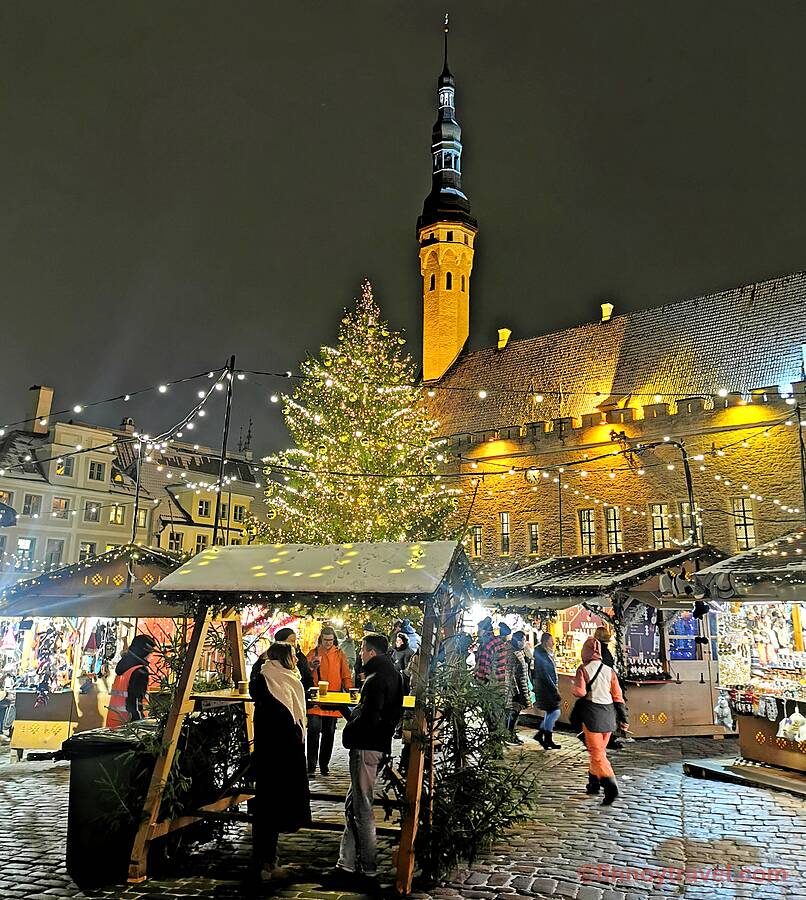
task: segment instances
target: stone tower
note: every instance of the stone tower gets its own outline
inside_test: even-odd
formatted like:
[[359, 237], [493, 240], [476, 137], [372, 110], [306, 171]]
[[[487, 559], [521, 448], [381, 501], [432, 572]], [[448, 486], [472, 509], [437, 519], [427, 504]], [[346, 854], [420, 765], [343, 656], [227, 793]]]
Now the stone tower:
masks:
[[438, 81], [438, 115], [432, 134], [432, 186], [417, 223], [421, 275], [423, 280], [423, 381], [433, 381], [441, 378], [455, 361], [465, 345], [469, 335], [469, 305], [470, 279], [478, 226], [470, 211], [470, 203], [461, 186], [461, 129], [455, 117], [455, 81], [448, 65], [448, 22], [446, 17], [444, 28], [444, 67]]

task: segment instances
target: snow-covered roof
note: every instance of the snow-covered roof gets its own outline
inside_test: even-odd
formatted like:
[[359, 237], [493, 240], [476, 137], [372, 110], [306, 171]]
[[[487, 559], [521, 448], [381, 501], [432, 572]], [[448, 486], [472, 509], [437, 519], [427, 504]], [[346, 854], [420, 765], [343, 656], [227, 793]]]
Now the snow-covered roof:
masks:
[[284, 544], [214, 547], [200, 553], [161, 581], [156, 589], [159, 593], [190, 592], [361, 594], [427, 595], [435, 592], [446, 577], [457, 554], [464, 556], [459, 544], [454, 541], [429, 542], [389, 542], [324, 545]]

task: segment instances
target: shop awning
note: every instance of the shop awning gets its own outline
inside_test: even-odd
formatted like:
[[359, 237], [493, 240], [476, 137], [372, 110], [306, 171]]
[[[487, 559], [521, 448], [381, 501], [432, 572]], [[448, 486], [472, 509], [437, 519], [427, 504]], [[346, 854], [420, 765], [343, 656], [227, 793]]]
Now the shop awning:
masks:
[[670, 584], [662, 586], [660, 576], [668, 569], [675, 569], [685, 562], [705, 559], [709, 561], [720, 555], [713, 547], [689, 547], [589, 556], [557, 557], [547, 559], [518, 571], [487, 582], [483, 586], [493, 605], [524, 609], [562, 609], [581, 603], [610, 607], [614, 591], [628, 591], [642, 600], [653, 599], [656, 606], [667, 592], [670, 601], [675, 590], [674, 579], [670, 579]]
[[780, 601], [806, 602], [806, 531], [799, 530], [718, 562], [696, 573], [696, 580], [713, 600]]
[[0, 596], [0, 617], [52, 616], [57, 617], [148, 618], [173, 618], [187, 615], [184, 606], [164, 603], [150, 590], [178, 566], [178, 557], [164, 551], [132, 545], [127, 545], [8, 586]]
[[454, 541], [429, 542], [387, 542], [328, 545], [281, 544], [215, 547], [198, 554], [162, 581], [157, 588], [158, 593], [177, 596], [193, 593], [215, 595], [235, 594], [352, 595], [429, 595], [437, 591], [446, 579], [459, 579], [471, 587], [475, 583], [461, 545]]

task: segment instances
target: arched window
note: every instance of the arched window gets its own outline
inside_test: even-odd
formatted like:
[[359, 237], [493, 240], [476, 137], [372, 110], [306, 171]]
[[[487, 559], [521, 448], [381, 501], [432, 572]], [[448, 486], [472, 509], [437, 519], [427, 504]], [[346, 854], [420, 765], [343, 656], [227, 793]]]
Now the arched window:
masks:
[[465, 274], [461, 275], [461, 291], [464, 292], [465, 290], [465, 286], [466, 282], [465, 281]]
[[432, 292], [435, 288], [435, 276], [433, 273], [430, 278], [430, 289]]
[[446, 287], [447, 291], [452, 289], [452, 273], [447, 271], [446, 276]]

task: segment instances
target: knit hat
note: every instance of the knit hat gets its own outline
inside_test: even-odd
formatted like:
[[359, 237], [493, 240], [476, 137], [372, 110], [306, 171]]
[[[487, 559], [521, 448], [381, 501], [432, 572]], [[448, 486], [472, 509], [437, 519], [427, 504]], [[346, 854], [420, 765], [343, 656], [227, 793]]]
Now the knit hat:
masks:
[[404, 619], [400, 628], [400, 632], [406, 635], [413, 634], [415, 633], [415, 630], [408, 619]]
[[501, 622], [499, 626], [499, 633], [501, 637], [506, 637], [512, 634], [511, 628], [505, 623]]
[[488, 616], [478, 622], [477, 628], [479, 632], [486, 631], [491, 631], [493, 627], [492, 618]]

